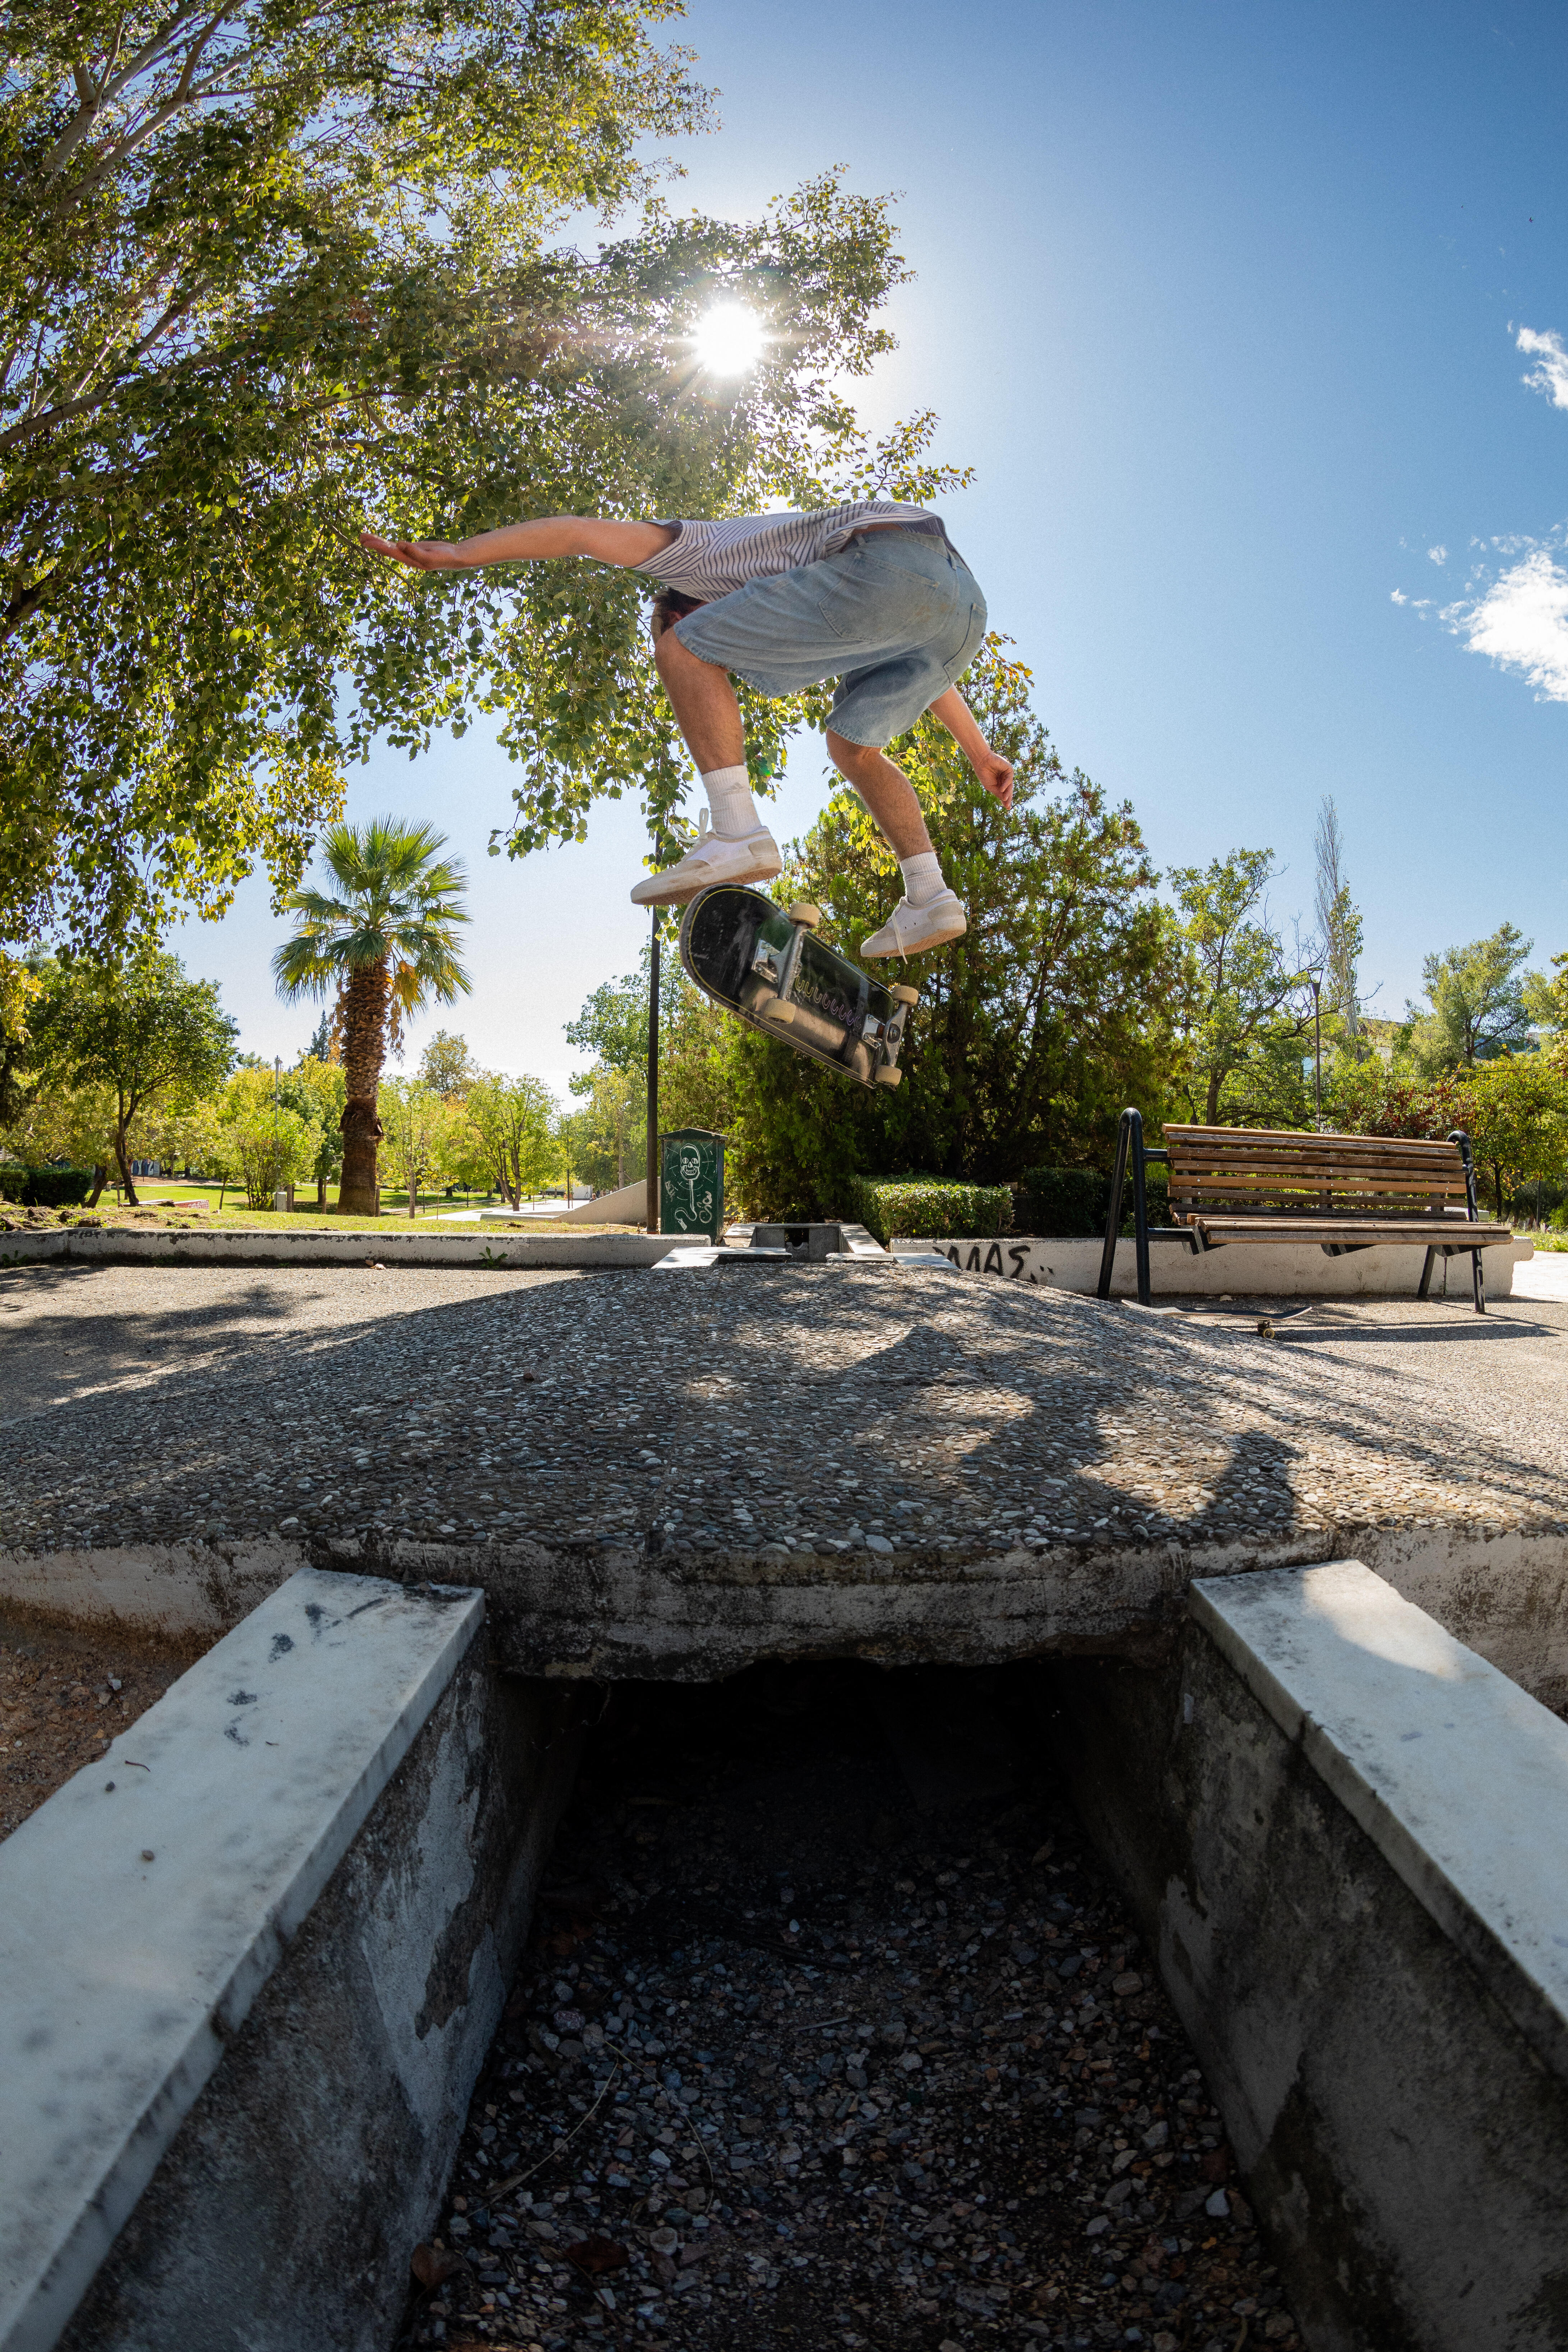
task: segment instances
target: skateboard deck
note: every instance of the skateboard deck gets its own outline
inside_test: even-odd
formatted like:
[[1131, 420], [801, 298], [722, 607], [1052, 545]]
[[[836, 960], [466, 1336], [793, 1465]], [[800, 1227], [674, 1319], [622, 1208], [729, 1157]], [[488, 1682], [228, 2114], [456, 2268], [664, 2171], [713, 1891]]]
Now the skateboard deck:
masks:
[[752, 888], [718, 884], [699, 893], [687, 906], [679, 930], [679, 951], [685, 970], [708, 997], [752, 1025], [862, 1085], [895, 1087], [902, 1080], [898, 1058], [917, 991], [903, 984], [882, 984], [816, 937], [818, 909], [801, 903], [786, 910]]

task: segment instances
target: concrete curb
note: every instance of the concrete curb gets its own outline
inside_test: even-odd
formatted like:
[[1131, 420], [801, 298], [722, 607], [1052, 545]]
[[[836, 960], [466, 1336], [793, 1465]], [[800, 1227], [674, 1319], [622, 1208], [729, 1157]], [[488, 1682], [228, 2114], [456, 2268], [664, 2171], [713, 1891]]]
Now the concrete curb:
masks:
[[[1176, 1244], [1163, 1243], [1151, 1249], [1153, 1299], [1184, 1297], [1415, 1297], [1426, 1255], [1422, 1247], [1373, 1245], [1331, 1259], [1316, 1244], [1286, 1244], [1234, 1245], [1196, 1255]], [[939, 1254], [960, 1272], [994, 1274], [1032, 1286], [1048, 1286], [1092, 1296], [1097, 1291], [1103, 1244], [1100, 1239], [1008, 1236], [926, 1242], [896, 1236], [889, 1245], [896, 1255], [920, 1252]], [[1531, 1243], [1517, 1240], [1483, 1250], [1483, 1274], [1489, 1299], [1510, 1295], [1513, 1265], [1534, 1255]], [[1436, 1262], [1431, 1296], [1469, 1301], [1470, 1268], [1468, 1254]], [[1137, 1297], [1135, 1243], [1123, 1238], [1117, 1243], [1110, 1294], [1119, 1300]]]
[[482, 1235], [429, 1235], [382, 1228], [324, 1234], [294, 1231], [215, 1233], [174, 1229], [143, 1232], [65, 1229], [46, 1233], [0, 1235], [0, 1267], [58, 1261], [84, 1264], [363, 1265], [371, 1258], [389, 1270], [409, 1265], [514, 1271], [534, 1268], [645, 1268], [683, 1244], [683, 1236], [632, 1234], [533, 1235], [509, 1230]]

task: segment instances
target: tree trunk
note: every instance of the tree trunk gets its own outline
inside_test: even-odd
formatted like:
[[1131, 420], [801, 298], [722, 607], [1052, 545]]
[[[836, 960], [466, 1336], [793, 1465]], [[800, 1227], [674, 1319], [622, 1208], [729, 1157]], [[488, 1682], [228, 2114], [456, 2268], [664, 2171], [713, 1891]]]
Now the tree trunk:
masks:
[[99, 1161], [94, 1166], [92, 1187], [87, 1205], [89, 1209], [96, 1207], [108, 1180], [109, 1171], [108, 1162]]
[[343, 997], [344, 1064], [347, 1097], [340, 1123], [343, 1139], [343, 1161], [340, 1182], [339, 1214], [375, 1215], [377, 1146], [384, 1131], [375, 1108], [384, 1049], [386, 1016], [387, 971], [384, 960], [358, 968], [351, 973]]
[[1205, 1123], [1211, 1126], [1217, 1124], [1219, 1097], [1226, 1072], [1216, 1068], [1210, 1071], [1206, 1094]]
[[130, 1168], [124, 1129], [116, 1130], [113, 1145], [114, 1154], [125, 1189], [127, 1205], [133, 1206], [139, 1205]]

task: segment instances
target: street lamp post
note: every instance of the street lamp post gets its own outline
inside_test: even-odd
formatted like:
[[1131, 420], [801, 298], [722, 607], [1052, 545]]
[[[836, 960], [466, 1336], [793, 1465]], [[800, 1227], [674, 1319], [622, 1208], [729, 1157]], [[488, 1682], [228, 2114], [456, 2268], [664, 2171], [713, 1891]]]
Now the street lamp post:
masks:
[[1321, 974], [1314, 972], [1308, 974], [1314, 1000], [1314, 1072], [1316, 1128], [1321, 1130], [1322, 1126], [1321, 1103]]
[[647, 1116], [646, 1207], [647, 1233], [653, 1234], [659, 1231], [659, 1174], [658, 1163], [658, 1035], [660, 963], [659, 911], [656, 906], [652, 919], [647, 1063]]

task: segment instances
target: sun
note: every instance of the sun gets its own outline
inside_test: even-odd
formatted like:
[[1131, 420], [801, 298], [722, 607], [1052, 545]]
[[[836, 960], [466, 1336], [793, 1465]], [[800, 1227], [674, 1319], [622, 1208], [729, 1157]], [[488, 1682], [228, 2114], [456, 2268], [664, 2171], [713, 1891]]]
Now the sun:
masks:
[[765, 338], [762, 323], [752, 312], [737, 303], [721, 303], [709, 311], [699, 324], [694, 339], [697, 362], [708, 373], [719, 376], [740, 374], [754, 364], [761, 353]]

